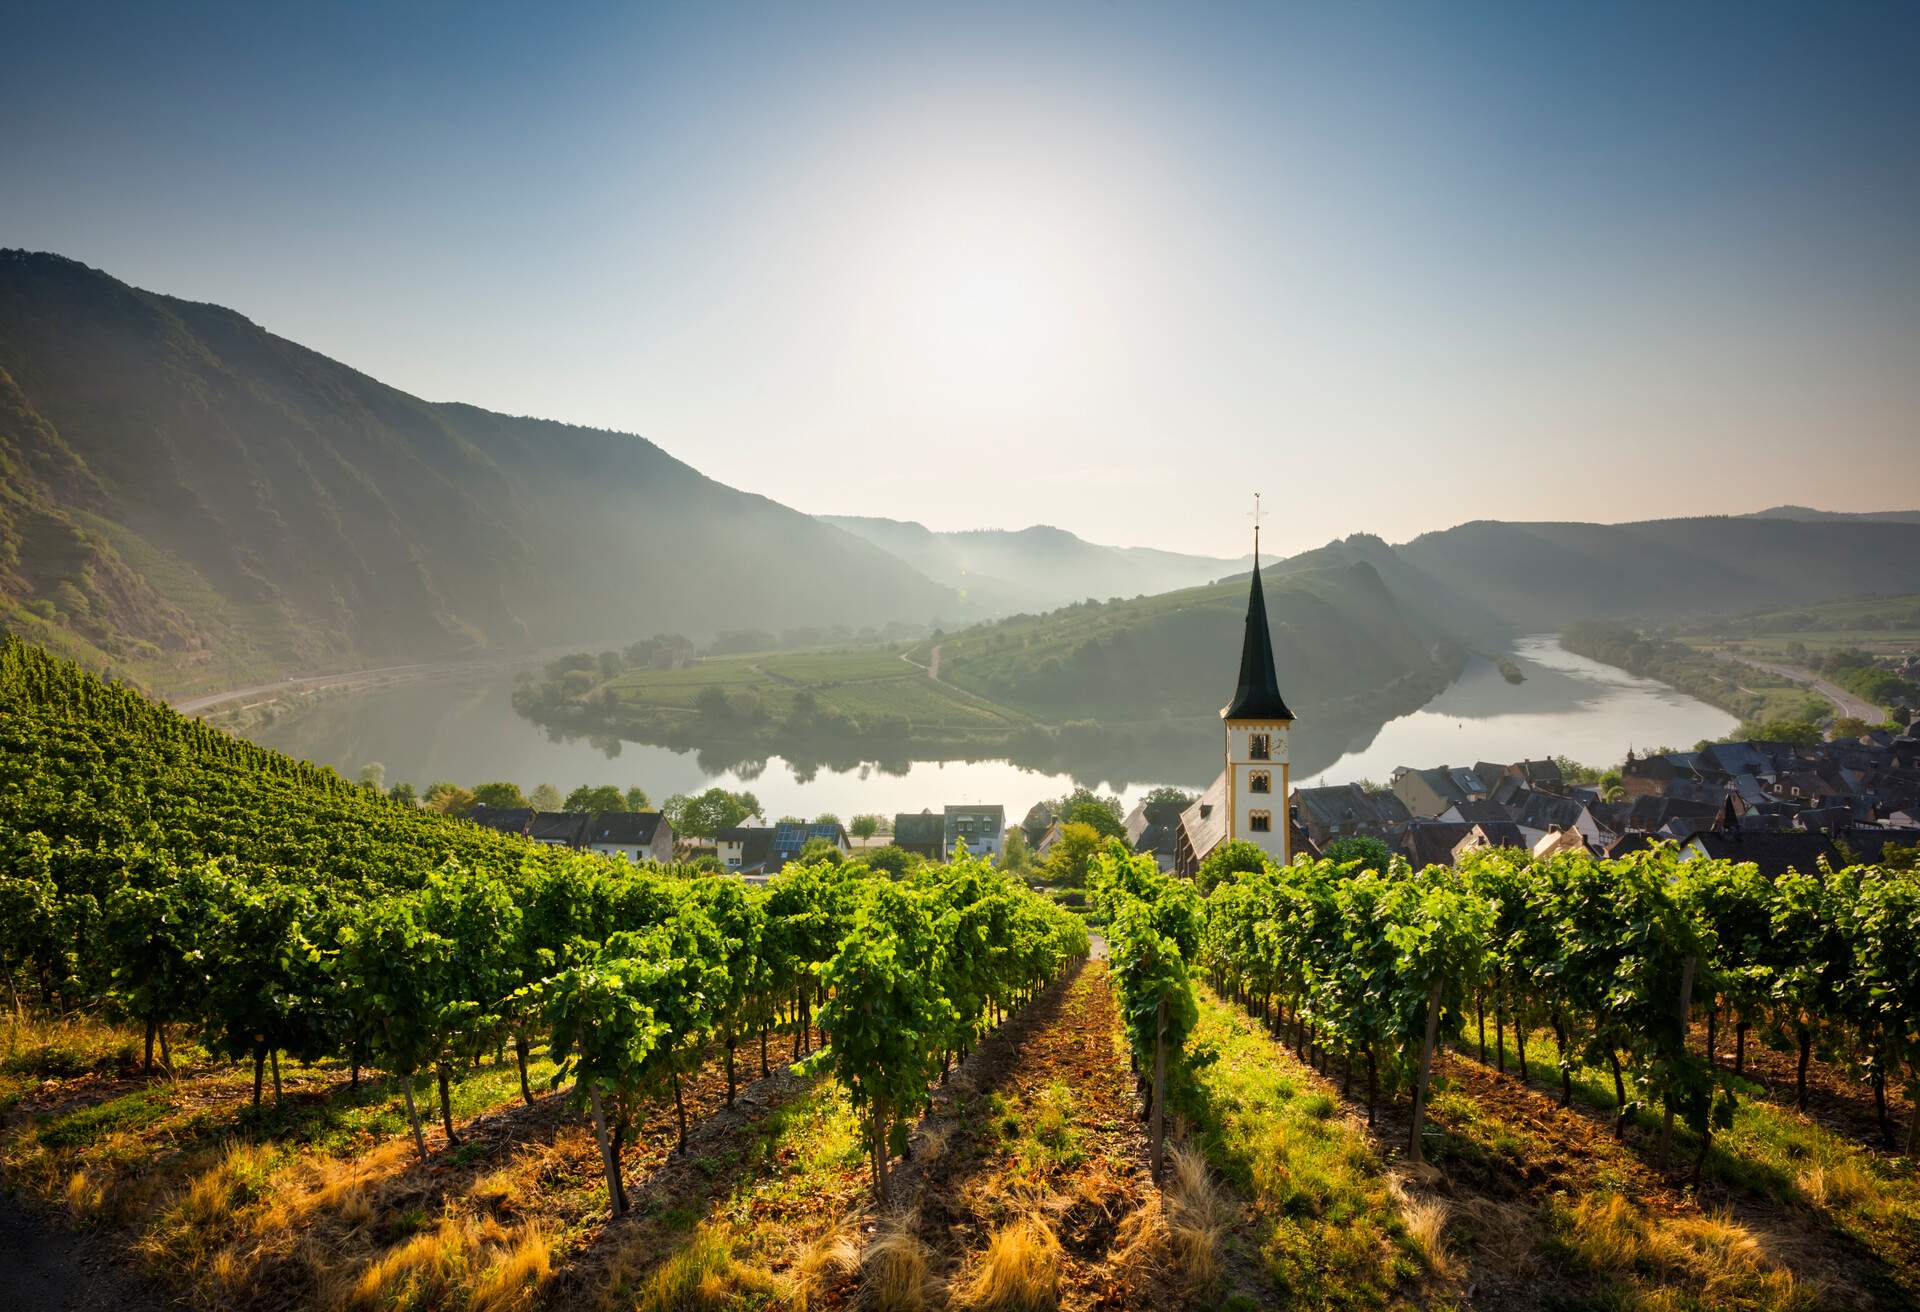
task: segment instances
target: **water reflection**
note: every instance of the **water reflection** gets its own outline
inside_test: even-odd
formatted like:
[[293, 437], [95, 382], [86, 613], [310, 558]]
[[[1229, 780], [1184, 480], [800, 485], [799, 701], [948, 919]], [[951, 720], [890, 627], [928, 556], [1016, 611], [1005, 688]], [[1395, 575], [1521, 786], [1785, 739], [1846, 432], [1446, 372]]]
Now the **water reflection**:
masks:
[[[519, 716], [511, 706], [511, 680], [497, 676], [393, 686], [324, 701], [250, 732], [261, 743], [353, 773], [372, 760], [383, 763], [390, 782], [513, 780], [525, 789], [546, 781], [566, 790], [584, 781], [642, 785], [657, 799], [711, 785], [752, 789], [771, 814], [894, 812], [968, 801], [1001, 802], [1013, 814], [1082, 782], [1133, 800], [1157, 783], [1204, 787], [1220, 768], [1219, 721], [1206, 716], [1169, 718], [1116, 741], [1053, 743], [1043, 756], [934, 760], [833, 758], [794, 760], [708, 745], [691, 750], [547, 730]], [[1733, 718], [1664, 686], [1566, 653], [1551, 637], [1521, 641], [1515, 656], [1527, 680], [1511, 685], [1487, 662], [1473, 661], [1460, 679], [1420, 710], [1397, 718], [1315, 716], [1305, 707], [1292, 744], [1295, 783], [1386, 777], [1394, 766], [1562, 754], [1601, 764], [1619, 759], [1628, 745], [1687, 744], [1730, 729]]]

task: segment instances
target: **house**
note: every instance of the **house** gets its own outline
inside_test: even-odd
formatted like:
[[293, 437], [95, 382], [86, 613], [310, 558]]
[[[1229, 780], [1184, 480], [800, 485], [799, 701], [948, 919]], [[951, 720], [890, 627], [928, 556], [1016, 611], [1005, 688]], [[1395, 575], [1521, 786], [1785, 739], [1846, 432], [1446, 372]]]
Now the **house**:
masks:
[[1172, 871], [1177, 851], [1180, 813], [1185, 809], [1185, 803], [1176, 802], [1143, 802], [1135, 806], [1125, 819], [1125, 829], [1129, 846], [1135, 853], [1151, 853], [1162, 871]]
[[747, 877], [758, 877], [764, 875], [772, 847], [774, 829], [770, 826], [735, 826], [718, 831], [716, 835], [716, 847], [718, 858], [725, 869]]
[[1490, 847], [1512, 847], [1530, 851], [1537, 839], [1535, 834], [1510, 821], [1475, 823], [1469, 826], [1467, 832], [1456, 845], [1449, 855], [1451, 862], [1457, 863], [1460, 858], [1473, 851]]
[[1372, 836], [1390, 842], [1411, 817], [1402, 799], [1390, 792], [1369, 792], [1356, 784], [1294, 790], [1292, 801], [1301, 823], [1316, 846], [1322, 848], [1337, 837]]
[[530, 840], [544, 845], [577, 848], [583, 845], [583, 837], [591, 816], [582, 812], [541, 812], [534, 813], [525, 832]]
[[1035, 803], [1026, 814], [1021, 825], [1030, 846], [1037, 848], [1043, 836], [1054, 823], [1056, 817], [1050, 805], [1044, 801]]
[[673, 853], [673, 829], [659, 811], [632, 811], [628, 812], [604, 812], [593, 815], [584, 831], [584, 847], [602, 855], [621, 857], [631, 863], [651, 862], [664, 865], [671, 861]]
[[895, 815], [893, 843], [905, 850], [933, 861], [945, 861], [950, 851], [945, 847], [946, 831], [945, 817], [924, 810], [920, 813], [899, 813]]
[[1436, 817], [1459, 802], [1486, 799], [1492, 790], [1472, 769], [1443, 766], [1428, 769], [1398, 768], [1391, 777], [1390, 789], [1405, 805], [1411, 815], [1417, 817]]
[[776, 872], [787, 863], [798, 859], [808, 843], [816, 839], [824, 839], [833, 843], [844, 856], [850, 854], [851, 848], [846, 831], [839, 823], [813, 824], [789, 822], [775, 825], [766, 867], [769, 873]]
[[944, 812], [944, 855], [949, 855], [961, 845], [972, 856], [997, 858], [1002, 854], [1006, 826], [1004, 805], [947, 805]]
[[1555, 827], [1547, 832], [1532, 848], [1532, 855], [1538, 859], [1546, 859], [1567, 852], [1585, 853], [1590, 850], [1587, 842], [1577, 829]]

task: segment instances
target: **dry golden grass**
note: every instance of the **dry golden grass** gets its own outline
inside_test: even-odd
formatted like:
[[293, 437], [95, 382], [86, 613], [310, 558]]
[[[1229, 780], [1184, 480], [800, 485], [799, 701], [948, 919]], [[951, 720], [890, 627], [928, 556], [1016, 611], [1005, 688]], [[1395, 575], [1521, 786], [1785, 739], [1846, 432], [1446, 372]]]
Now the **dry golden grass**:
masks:
[[1450, 1278], [1457, 1274], [1458, 1265], [1447, 1244], [1446, 1229], [1450, 1214], [1450, 1206], [1443, 1200], [1431, 1197], [1407, 1198], [1402, 1207], [1402, 1216], [1408, 1234], [1430, 1269], [1436, 1274]]
[[932, 1283], [928, 1248], [918, 1236], [917, 1217], [907, 1212], [884, 1218], [860, 1255], [860, 1305], [875, 1312], [921, 1312], [931, 1303]]
[[1830, 1166], [1813, 1166], [1800, 1171], [1795, 1182], [1796, 1191], [1807, 1201], [1820, 1208], [1844, 1208], [1858, 1206], [1877, 1209], [1882, 1199], [1881, 1190], [1869, 1173], [1855, 1162], [1846, 1160]]
[[491, 1264], [479, 1273], [468, 1296], [469, 1312], [520, 1312], [532, 1306], [552, 1276], [551, 1246], [547, 1238], [536, 1226], [524, 1225], [514, 1230]]
[[860, 1253], [851, 1224], [843, 1219], [826, 1232], [806, 1244], [795, 1259], [786, 1275], [784, 1306], [795, 1312], [805, 1312], [833, 1283], [860, 1270]]
[[65, 1204], [70, 1214], [76, 1218], [84, 1218], [97, 1212], [104, 1203], [104, 1190], [100, 1184], [93, 1180], [85, 1170], [72, 1172], [66, 1183], [64, 1193]]
[[1734, 1308], [1795, 1309], [1819, 1305], [1819, 1290], [1797, 1282], [1792, 1272], [1771, 1259], [1755, 1234], [1723, 1214], [1656, 1218], [1615, 1193], [1585, 1198], [1573, 1207], [1569, 1242], [1577, 1254], [1600, 1272], [1645, 1275], [1667, 1285], [1682, 1284], [1687, 1292], [1672, 1288], [1656, 1290], [1658, 1301], [1682, 1300], [1691, 1305]]
[[1028, 1215], [1011, 1220], [994, 1234], [982, 1259], [959, 1289], [959, 1305], [985, 1312], [1050, 1312], [1058, 1306], [1062, 1248], [1052, 1226], [1038, 1216]]
[[1176, 1271], [1192, 1287], [1210, 1286], [1220, 1274], [1220, 1251], [1231, 1222], [1231, 1212], [1199, 1150], [1182, 1144], [1171, 1150], [1165, 1204], [1168, 1238]]
[[1149, 1281], [1169, 1268], [1171, 1263], [1171, 1237], [1163, 1203], [1158, 1198], [1149, 1198], [1130, 1211], [1118, 1224], [1110, 1260], [1116, 1273], [1128, 1283], [1136, 1285]]

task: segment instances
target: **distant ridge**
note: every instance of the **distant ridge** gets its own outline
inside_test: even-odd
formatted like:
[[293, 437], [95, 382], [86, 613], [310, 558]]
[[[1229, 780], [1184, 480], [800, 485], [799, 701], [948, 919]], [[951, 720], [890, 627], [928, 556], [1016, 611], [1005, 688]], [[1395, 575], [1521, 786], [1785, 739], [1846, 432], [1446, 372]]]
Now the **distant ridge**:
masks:
[[1893, 510], [1873, 512], [1836, 512], [1789, 504], [1772, 507], [1748, 514], [1745, 518], [1811, 521], [1844, 520], [1884, 522], [1920, 523], [1920, 510]]
[[823, 521], [854, 534], [891, 553], [930, 578], [966, 595], [970, 601], [992, 614], [1042, 610], [1080, 600], [1147, 595], [1195, 586], [1250, 567], [1250, 558], [1216, 558], [1146, 548], [1103, 546], [1049, 525], [1016, 530], [934, 531], [917, 522], [865, 516], [820, 516]]
[[235, 311], [142, 291], [69, 259], [8, 249], [0, 254], [0, 623], [96, 666], [135, 675], [166, 691], [252, 681], [249, 676], [333, 669], [527, 645], [628, 641], [654, 632], [963, 618], [961, 598], [870, 543], [772, 501], [718, 484], [641, 437], [420, 400], [264, 330]]

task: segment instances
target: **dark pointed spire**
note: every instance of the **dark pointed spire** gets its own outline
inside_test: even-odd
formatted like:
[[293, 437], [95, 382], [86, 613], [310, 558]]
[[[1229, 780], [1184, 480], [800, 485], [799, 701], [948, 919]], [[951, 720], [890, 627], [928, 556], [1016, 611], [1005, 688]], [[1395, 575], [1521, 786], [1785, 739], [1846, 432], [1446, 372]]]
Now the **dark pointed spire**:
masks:
[[1278, 688], [1258, 558], [1256, 519], [1256, 547], [1238, 683], [1233, 699], [1221, 714], [1224, 719], [1290, 720], [1293, 716]]

